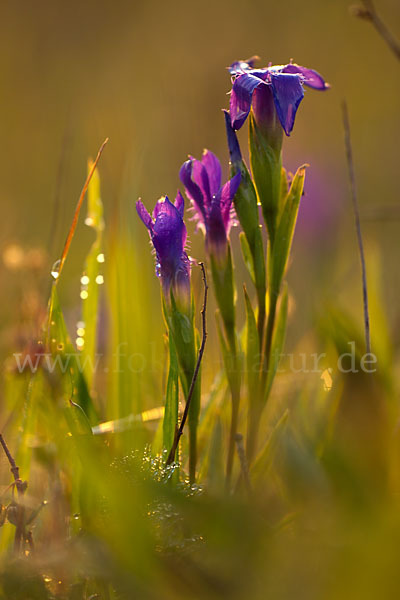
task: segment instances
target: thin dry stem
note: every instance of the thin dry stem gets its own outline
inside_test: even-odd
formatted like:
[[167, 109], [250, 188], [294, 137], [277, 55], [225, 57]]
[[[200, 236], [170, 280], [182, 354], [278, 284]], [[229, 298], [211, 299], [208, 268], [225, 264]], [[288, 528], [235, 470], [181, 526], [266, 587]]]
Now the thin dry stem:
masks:
[[58, 269], [58, 276], [54, 283], [56, 284], [59, 278], [67, 256], [72, 239], [74, 235], [83, 201], [89, 186], [89, 184], [96, 168], [99, 160], [106, 144], [107, 144], [109, 138], [106, 138], [102, 144], [93, 163], [84, 185], [81, 192], [77, 205], [75, 209], [74, 215], [71, 226], [66, 239], [60, 261]]
[[[19, 468], [11, 454], [5, 441], [2, 434], [0, 434], [0, 443], [10, 464], [12, 474], [14, 478], [15, 486], [17, 490], [19, 499], [22, 500], [24, 494], [28, 483], [22, 481], [19, 475]], [[16, 530], [14, 544], [14, 551], [19, 552], [25, 536], [25, 508], [20, 502], [17, 507]]]
[[400, 43], [388, 28], [376, 10], [372, 0], [362, 0], [362, 6], [355, 6], [351, 7], [352, 12], [355, 16], [371, 22], [379, 34], [399, 61], [400, 59]]
[[343, 101], [342, 108], [343, 123], [345, 139], [346, 155], [348, 167], [349, 181], [354, 214], [362, 273], [362, 287], [363, 299], [364, 321], [365, 334], [366, 352], [371, 354], [370, 326], [367, 283], [366, 266], [363, 242], [361, 229], [355, 176], [353, 158], [348, 110], [346, 101]]

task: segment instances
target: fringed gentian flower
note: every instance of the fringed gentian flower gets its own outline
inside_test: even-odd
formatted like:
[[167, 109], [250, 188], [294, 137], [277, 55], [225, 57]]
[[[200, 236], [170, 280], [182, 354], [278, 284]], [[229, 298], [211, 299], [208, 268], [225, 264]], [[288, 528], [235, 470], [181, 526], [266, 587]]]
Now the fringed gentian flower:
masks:
[[187, 235], [186, 227], [183, 220], [184, 200], [179, 191], [173, 205], [167, 197], [158, 200], [151, 217], [140, 200], [135, 204], [139, 216], [149, 231], [150, 236], [155, 250], [157, 262], [156, 269], [157, 275], [161, 277], [163, 292], [167, 302], [169, 302], [171, 289], [174, 295], [175, 300], [189, 307], [190, 295], [190, 262], [185, 250]]
[[180, 172], [180, 178], [186, 190], [187, 195], [192, 202], [196, 212], [196, 216], [200, 227], [205, 232], [207, 250], [218, 258], [226, 257], [227, 241], [232, 222], [232, 202], [240, 184], [241, 174], [239, 173], [221, 187], [221, 166], [219, 160], [212, 152], [205, 150], [201, 161], [195, 159], [191, 157], [182, 166]]
[[229, 70], [234, 79], [230, 100], [230, 112], [232, 127], [236, 130], [240, 129], [248, 116], [252, 105], [256, 122], [258, 126], [265, 124], [270, 127], [276, 119], [276, 114], [285, 133], [289, 136], [293, 128], [297, 110], [304, 96], [303, 85], [319, 90], [326, 90], [329, 86], [318, 72], [293, 63], [277, 66], [270, 66], [260, 69], [253, 69], [255, 57], [247, 61], [239, 61], [232, 64]]

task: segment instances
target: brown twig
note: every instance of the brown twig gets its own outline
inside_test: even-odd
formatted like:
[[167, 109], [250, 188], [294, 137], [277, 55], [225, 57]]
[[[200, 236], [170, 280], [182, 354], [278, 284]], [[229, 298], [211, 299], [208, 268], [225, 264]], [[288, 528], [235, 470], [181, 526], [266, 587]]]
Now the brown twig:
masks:
[[372, 0], [362, 0], [362, 6], [357, 5], [350, 8], [355, 17], [358, 17], [371, 22], [379, 34], [384, 40], [388, 46], [395, 55], [398, 60], [400, 60], [400, 43], [388, 28], [379, 15], [376, 10]]
[[[28, 483], [21, 481], [19, 474], [19, 468], [11, 454], [5, 441], [1, 433], [0, 435], [0, 443], [10, 464], [12, 474], [14, 478], [15, 486], [17, 490], [19, 499], [21, 500], [25, 492]], [[23, 504], [18, 504], [16, 507], [16, 530], [14, 544], [14, 548], [16, 552], [19, 552], [23, 540], [25, 536], [25, 510]]]
[[61, 149], [57, 168], [54, 193], [52, 207], [52, 214], [47, 246], [49, 255], [52, 255], [54, 248], [54, 244], [56, 237], [56, 233], [59, 225], [59, 221], [61, 204], [61, 192], [65, 169], [67, 152], [70, 139], [70, 119], [68, 114], [67, 120], [61, 144]]
[[368, 299], [366, 267], [363, 243], [361, 228], [356, 186], [353, 158], [348, 110], [346, 101], [342, 102], [342, 112], [345, 140], [346, 154], [348, 169], [350, 188], [353, 206], [356, 230], [362, 271], [362, 283], [363, 301], [366, 353], [371, 353], [370, 325]]
[[11, 454], [5, 441], [2, 434], [0, 434], [0, 442], [2, 446], [8, 460], [10, 464], [11, 469], [10, 469], [14, 477], [16, 484], [19, 480], [20, 482], [19, 472], [19, 468], [16, 464], [14, 459]]
[[199, 371], [203, 355], [207, 337], [206, 322], [206, 314], [208, 291], [208, 286], [204, 264], [200, 261], [199, 265], [202, 271], [204, 288], [204, 295], [203, 306], [201, 311], [202, 321], [202, 341], [199, 349], [197, 361], [191, 382], [184, 410], [180, 424], [176, 429], [173, 443], [166, 462], [167, 466], [174, 462], [177, 448], [188, 416], [190, 405]]

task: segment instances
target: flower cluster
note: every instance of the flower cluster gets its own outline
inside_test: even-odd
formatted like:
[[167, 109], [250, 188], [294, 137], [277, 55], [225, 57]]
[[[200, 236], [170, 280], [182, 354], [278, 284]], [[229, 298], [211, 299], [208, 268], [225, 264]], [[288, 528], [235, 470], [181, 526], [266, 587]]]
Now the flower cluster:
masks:
[[[235, 450], [235, 441], [239, 419], [243, 379], [241, 375], [242, 350], [236, 324], [236, 286], [229, 234], [236, 215], [243, 230], [239, 235], [244, 259], [257, 293], [258, 309], [255, 313], [245, 291], [247, 326], [247, 356], [263, 356], [258, 372], [250, 370], [247, 382], [249, 394], [248, 408], [247, 459], [251, 461], [257, 448], [257, 435], [262, 409], [266, 402], [276, 370], [272, 357], [272, 342], [274, 338], [277, 318], [286, 323], [287, 293], [281, 289], [288, 261], [305, 177], [305, 167], [298, 168], [289, 189], [282, 163], [283, 131], [288, 137], [293, 128], [297, 111], [304, 96], [304, 85], [320, 91], [329, 87], [316, 71], [292, 63], [258, 69], [254, 68], [255, 57], [249, 60], [235, 62], [229, 68], [232, 78], [229, 113], [224, 111], [230, 157], [231, 178], [223, 184], [221, 163], [211, 151], [205, 150], [200, 161], [190, 156], [180, 168], [179, 176], [194, 211], [198, 227], [203, 231], [218, 311], [217, 320], [227, 380], [231, 394], [231, 418], [227, 456], [226, 483], [230, 488]], [[194, 303], [191, 299], [190, 261], [186, 252], [187, 231], [184, 222], [184, 200], [179, 190], [173, 204], [166, 196], [157, 202], [151, 216], [139, 200], [136, 205], [137, 212], [148, 230], [157, 258], [157, 273], [161, 278], [166, 320], [170, 337], [170, 364], [179, 363], [179, 376], [186, 403], [189, 427], [189, 479], [195, 482], [197, 453], [197, 431], [201, 400], [198, 355], [200, 359], [194, 315]], [[251, 114], [249, 128], [250, 171], [243, 159], [236, 133]], [[174, 395], [174, 405], [168, 413], [175, 415], [172, 431], [177, 431], [178, 396]], [[258, 206], [260, 204], [269, 239], [265, 242], [261, 230]], [[266, 295], [270, 301], [266, 310]]]

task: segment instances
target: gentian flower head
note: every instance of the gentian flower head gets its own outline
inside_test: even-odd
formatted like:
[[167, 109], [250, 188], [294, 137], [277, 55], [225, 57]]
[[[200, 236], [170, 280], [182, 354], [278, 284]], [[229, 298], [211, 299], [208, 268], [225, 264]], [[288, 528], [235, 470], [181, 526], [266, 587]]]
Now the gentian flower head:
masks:
[[240, 184], [241, 174], [239, 173], [222, 186], [221, 182], [222, 178], [220, 161], [212, 152], [205, 150], [201, 162], [191, 157], [182, 165], [180, 172], [180, 178], [186, 190], [186, 194], [192, 202], [195, 211], [199, 226], [205, 234], [207, 250], [218, 258], [226, 257], [227, 241], [232, 222], [232, 202]]
[[304, 96], [303, 85], [319, 90], [327, 90], [329, 86], [318, 72], [298, 65], [294, 63], [257, 69], [253, 69], [255, 57], [247, 61], [237, 61], [230, 66], [229, 70], [234, 80], [230, 100], [230, 112], [232, 127], [237, 130], [241, 128], [247, 117], [252, 106], [257, 125], [263, 128], [276, 126], [277, 119], [288, 137], [293, 128], [297, 110]]
[[179, 190], [173, 205], [167, 197], [160, 198], [157, 203], [151, 216], [139, 199], [135, 205], [139, 216], [149, 231], [150, 237], [156, 253], [156, 273], [161, 279], [163, 292], [168, 304], [170, 297], [171, 287], [176, 301], [188, 308], [190, 300], [190, 262], [185, 250], [187, 231], [183, 220], [184, 202]]

